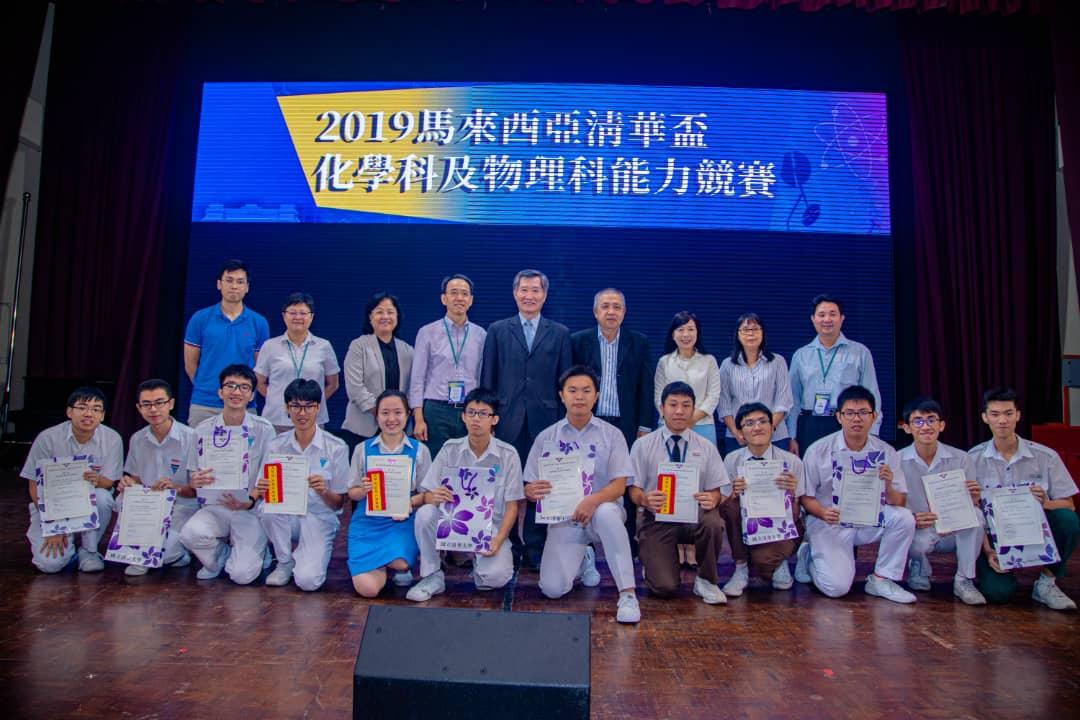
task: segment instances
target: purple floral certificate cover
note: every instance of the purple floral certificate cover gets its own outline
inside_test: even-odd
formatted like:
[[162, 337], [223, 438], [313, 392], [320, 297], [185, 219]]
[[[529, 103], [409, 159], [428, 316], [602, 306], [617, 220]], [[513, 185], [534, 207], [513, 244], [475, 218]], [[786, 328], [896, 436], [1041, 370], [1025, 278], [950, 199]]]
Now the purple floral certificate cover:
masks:
[[76, 455], [53, 457], [42, 460], [35, 469], [35, 481], [37, 493], [37, 506], [42, 529], [42, 536], [46, 537], [71, 534], [99, 528], [99, 516], [97, 510], [96, 492], [91, 491], [89, 495], [91, 515], [47, 521], [43, 518], [45, 514], [44, 465], [56, 463], [68, 463], [85, 461], [89, 468], [99, 473], [103, 467], [99, 464], [95, 463], [92, 455]]
[[166, 539], [171, 527], [171, 516], [176, 498], [176, 490], [154, 491], [144, 487], [131, 486], [124, 490], [124, 495], [138, 493], [144, 494], [153, 493], [164, 493], [165, 510], [160, 525], [159, 539], [154, 545], [122, 545], [120, 539], [124, 508], [122, 504], [120, 507], [120, 516], [114, 526], [107, 548], [105, 560], [153, 568], [161, 567]]
[[[776, 517], [750, 517], [746, 506], [740, 501], [740, 509], [742, 521], [742, 537], [745, 545], [756, 545], [798, 538], [798, 530], [793, 518], [792, 493], [784, 491], [784, 503], [785, 515]], [[782, 460], [781, 471], [788, 471], [788, 463]]]
[[[1047, 565], [1060, 561], [1060, 556], [1043, 510], [1030, 490], [1031, 483], [1016, 485], [998, 486], [983, 494], [981, 504], [988, 526], [987, 530], [990, 541], [998, 556], [1000, 566], [1004, 570]], [[998, 539], [1007, 540], [1009, 538], [1000, 538], [1000, 530], [1005, 530], [1005, 517], [999, 517], [999, 513], [1003, 515], [1000, 505], [1004, 503], [1006, 495], [1011, 496], [1010, 501], [1017, 496], [1030, 498], [1032, 506], [1038, 510], [1040, 517], [1039, 523], [1041, 532], [1034, 532], [1034, 536], [1041, 534], [1041, 538], [1033, 537], [1029, 539], [1033, 541], [1023, 540], [1023, 544], [1001, 545]], [[995, 500], [1000, 504], [995, 512]]]
[[439, 514], [436, 536], [436, 550], [476, 552], [489, 550], [494, 531], [495, 498], [498, 480], [498, 470], [493, 467], [446, 467], [439, 484], [449, 489], [453, 496], [451, 501], [442, 503], [438, 507]]
[[[871, 470], [877, 472], [876, 468], [885, 462], [885, 451], [869, 451], [865, 453], [853, 453], [849, 451], [837, 451], [832, 454], [832, 466], [833, 504], [839, 507], [845, 470], [860, 476]], [[885, 486], [882, 482], [882, 487], [879, 510], [876, 524], [869, 527], [879, 527], [884, 526], [884, 514], [887, 503]], [[849, 528], [868, 527], [845, 522], [840, 522], [840, 526]]]

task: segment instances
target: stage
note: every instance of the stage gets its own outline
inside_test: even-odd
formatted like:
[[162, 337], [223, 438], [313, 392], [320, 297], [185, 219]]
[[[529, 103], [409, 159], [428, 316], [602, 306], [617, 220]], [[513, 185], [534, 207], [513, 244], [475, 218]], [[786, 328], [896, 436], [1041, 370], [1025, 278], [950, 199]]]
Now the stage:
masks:
[[[426, 605], [515, 612], [586, 612], [592, 615], [592, 716], [596, 718], [802, 717], [825, 718], [998, 718], [1071, 716], [1080, 701], [1080, 683], [1074, 661], [1080, 654], [1080, 614], [1051, 611], [1030, 601], [1031, 572], [1024, 574], [1020, 601], [1009, 607], [968, 607], [951, 598], [952, 560], [935, 555], [935, 588], [909, 607], [864, 595], [861, 580], [871, 568], [873, 548], [862, 548], [855, 591], [834, 601], [799, 583], [791, 592], [751, 591], [723, 606], [708, 607], [689, 593], [690, 571], [681, 597], [661, 602], [639, 589], [643, 621], [634, 627], [614, 623], [615, 588], [602, 565], [603, 583], [595, 589], [576, 588], [565, 601], [547, 601], [538, 590], [536, 572], [521, 572], [507, 591], [475, 592], [464, 569], [447, 570], [447, 591]], [[3, 474], [0, 507], [7, 520], [0, 532], [0, 568], [5, 578], [0, 606], [4, 619], [0, 643], [0, 704], [11, 717], [131, 718], [345, 717], [352, 711], [352, 670], [371, 602], [355, 596], [346, 572], [344, 528], [338, 537], [325, 588], [317, 593], [261, 585], [239, 587], [223, 577], [206, 583], [195, 580], [197, 564], [130, 579], [112, 562], [101, 575], [80, 574], [71, 569], [52, 577], [32, 569], [25, 539], [25, 489], [12, 473]], [[1061, 587], [1074, 598], [1080, 597], [1079, 560]], [[392, 588], [373, 603], [408, 605], [403, 588]], [[731, 557], [724, 555], [721, 578], [731, 575]]]

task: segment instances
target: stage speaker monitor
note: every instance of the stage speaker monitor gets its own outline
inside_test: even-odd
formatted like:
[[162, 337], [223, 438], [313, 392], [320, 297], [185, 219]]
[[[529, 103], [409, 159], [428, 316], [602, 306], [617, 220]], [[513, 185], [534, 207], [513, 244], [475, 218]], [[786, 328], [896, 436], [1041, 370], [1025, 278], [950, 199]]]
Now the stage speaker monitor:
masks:
[[507, 612], [389, 606], [372, 606], [369, 611], [354, 671], [353, 718], [490, 719], [494, 718], [571, 720], [590, 717], [590, 618], [587, 614]]

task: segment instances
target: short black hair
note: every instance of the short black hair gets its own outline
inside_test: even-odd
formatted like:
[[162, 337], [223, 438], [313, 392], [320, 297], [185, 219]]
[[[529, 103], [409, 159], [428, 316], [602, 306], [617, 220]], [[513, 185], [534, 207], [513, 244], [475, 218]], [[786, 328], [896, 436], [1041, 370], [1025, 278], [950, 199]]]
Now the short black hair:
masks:
[[313, 297], [309, 294], [301, 292], [295, 292], [288, 295], [282, 306], [283, 314], [290, 306], [302, 304], [307, 306], [309, 312], [314, 313], [314, 302]]
[[225, 382], [228, 377], [243, 377], [249, 382], [254, 390], [257, 383], [257, 379], [255, 374], [251, 367], [241, 363], [237, 363], [226, 366], [219, 374], [219, 387], [224, 386]]
[[300, 401], [322, 403], [322, 389], [316, 381], [310, 379], [298, 378], [288, 384], [285, 388], [283, 392], [284, 401], [286, 405], [295, 400]]
[[97, 387], [89, 386], [80, 386], [71, 392], [67, 399], [67, 407], [72, 407], [79, 402], [100, 401], [104, 407], [106, 404], [106, 398], [104, 392]]
[[173, 399], [175, 396], [171, 385], [165, 380], [157, 378], [152, 378], [142, 382], [137, 386], [136, 395], [137, 400], [143, 392], [147, 392], [155, 390], [164, 390], [169, 399]]
[[393, 331], [393, 337], [397, 337], [403, 320], [403, 316], [398, 298], [392, 294], [384, 291], [380, 291], [372, 294], [367, 303], [364, 313], [364, 323], [362, 331], [363, 334], [374, 334], [374, 329], [370, 319], [370, 316], [374, 309], [384, 300], [389, 300], [392, 304], [396, 312], [398, 321]]
[[464, 399], [463, 405], [467, 406], [471, 403], [480, 403], [488, 405], [492, 409], [493, 413], [498, 414], [499, 403], [497, 394], [489, 389], [482, 387], [476, 387], [467, 394]]
[[441, 282], [441, 292], [445, 294], [449, 283], [454, 280], [460, 280], [466, 282], [469, 287], [470, 294], [473, 292], [474, 286], [473, 282], [470, 278], [463, 274], [458, 273], [444, 277]]
[[250, 281], [250, 272], [244, 262], [238, 259], [230, 259], [223, 262], [216, 279], [220, 280], [226, 273], [238, 271], [243, 271], [247, 279]]
[[824, 293], [815, 296], [812, 301], [812, 314], [816, 313], [818, 306], [823, 303], [831, 303], [836, 305], [840, 314], [844, 314], [843, 302], [837, 297], [833, 295]]
[[935, 400], [928, 396], [918, 396], [907, 403], [904, 407], [902, 411], [901, 417], [904, 423], [909, 423], [911, 415], [916, 412], [927, 414], [935, 414], [944, 420], [944, 414], [941, 405]]
[[858, 385], [852, 385], [841, 391], [837, 399], [836, 410], [840, 411], [847, 402], [863, 400], [868, 402], [872, 411], [876, 412], [876, 399], [873, 393], [865, 387]]
[[734, 420], [736, 428], [741, 428], [742, 422], [745, 417], [753, 413], [758, 412], [764, 413], [771, 421], [772, 416], [772, 412], [765, 404], [758, 402], [742, 404], [738, 409], [735, 416]]
[[587, 376], [592, 380], [595, 390], [599, 393], [600, 379], [597, 373], [589, 366], [582, 364], [575, 364], [570, 367], [561, 374], [558, 381], [558, 390], [562, 391], [570, 377], [583, 376]]
[[1002, 387], [995, 387], [988, 390], [983, 394], [982, 403], [982, 411], [985, 412], [990, 402], [1011, 402], [1019, 409], [1018, 395], [1012, 388]]
[[397, 389], [386, 389], [377, 396], [375, 404], [375, 410], [377, 414], [382, 402], [386, 399], [398, 397], [403, 403], [406, 414], [410, 413], [410, 408], [407, 396], [405, 393]]
[[661, 406], [665, 403], [668, 397], [673, 395], [682, 396], [688, 396], [696, 405], [696, 396], [694, 390], [688, 383], [681, 381], [673, 381], [664, 387], [661, 394]]
[[774, 355], [768, 348], [766, 331], [764, 324], [761, 319], [756, 313], [748, 312], [740, 316], [736, 321], [734, 333], [733, 349], [730, 358], [733, 364], [738, 365], [741, 363], [740, 358], [746, 359], [740, 336], [739, 331], [743, 323], [748, 322], [756, 324], [760, 328], [761, 334], [761, 341], [759, 352], [768, 362], [772, 362]]
[[701, 323], [695, 314], [689, 311], [684, 310], [676, 313], [673, 317], [666, 336], [665, 341], [664, 353], [669, 354], [676, 351], [677, 347], [673, 337], [675, 330], [692, 321], [695, 323], [697, 334], [697, 341], [695, 345], [696, 351], [701, 354], [708, 354], [703, 342], [702, 337], [703, 336]]

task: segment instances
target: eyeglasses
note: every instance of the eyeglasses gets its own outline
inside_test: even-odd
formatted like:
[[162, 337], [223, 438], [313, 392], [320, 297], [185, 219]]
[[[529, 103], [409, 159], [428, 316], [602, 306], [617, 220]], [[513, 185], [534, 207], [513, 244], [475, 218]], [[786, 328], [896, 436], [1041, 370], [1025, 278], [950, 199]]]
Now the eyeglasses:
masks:
[[874, 411], [865, 409], [858, 410], [844, 410], [839, 413], [842, 417], [848, 420], [852, 420], [857, 418], [862, 419], [868, 418], [874, 414]]
[[290, 318], [303, 318], [307, 317], [312, 314], [310, 311], [287, 311], [283, 314]]
[[761, 327], [757, 326], [751, 326], [749, 327], [740, 327], [738, 330], [739, 334], [747, 335], [760, 333], [762, 331]]
[[292, 402], [287, 405], [288, 410], [294, 412], [303, 414], [315, 411], [319, 407], [319, 403], [304, 403]]
[[162, 409], [169, 405], [172, 400], [170, 399], [161, 399], [153, 401], [141, 401], [136, 404], [141, 410]]
[[87, 413], [95, 415], [104, 415], [104, 407], [100, 405], [75, 404], [70, 407], [78, 413]]
[[471, 292], [469, 290], [461, 289], [452, 289], [445, 291], [445, 294], [450, 297], [459, 298], [466, 298], [471, 296]]
[[238, 391], [246, 393], [251, 391], [253, 388], [252, 384], [231, 382], [222, 384], [222, 389], [235, 392]]
[[766, 418], [759, 418], [757, 419], [748, 419], [743, 422], [741, 426], [742, 429], [751, 429], [757, 427], [765, 426], [771, 424], [771, 420]]
[[494, 415], [493, 412], [486, 410], [466, 409], [464, 411], [465, 417], [472, 418], [486, 419]]
[[921, 417], [917, 418], [910, 419], [910, 424], [918, 428], [927, 427], [932, 428], [938, 425], [940, 419], [937, 417], [928, 417], [924, 418]]
[[226, 285], [235, 286], [242, 286], [247, 285], [247, 280], [244, 278], [239, 278], [225, 277], [221, 279], [221, 283]]

